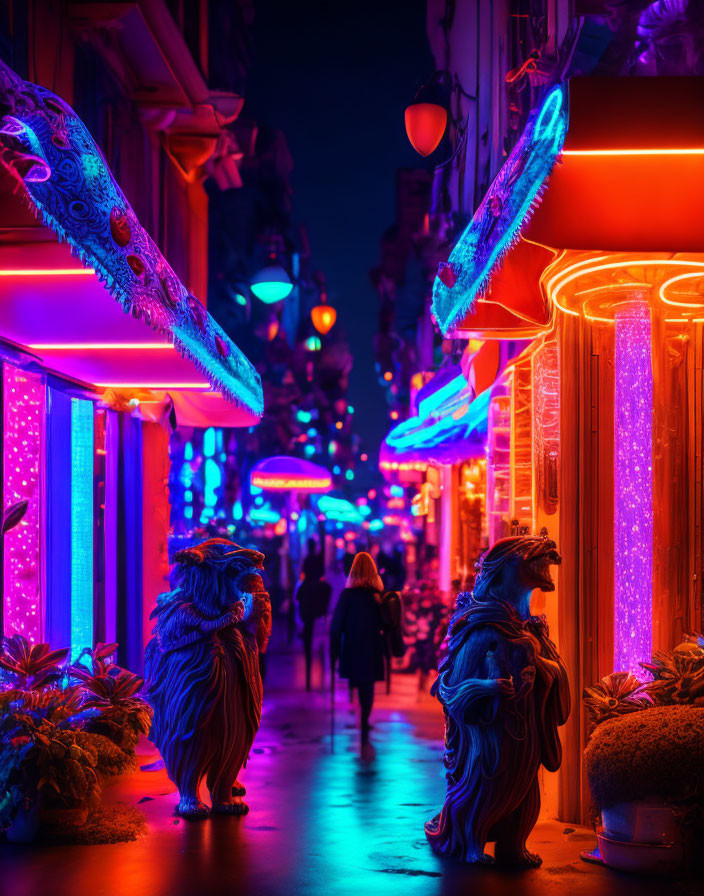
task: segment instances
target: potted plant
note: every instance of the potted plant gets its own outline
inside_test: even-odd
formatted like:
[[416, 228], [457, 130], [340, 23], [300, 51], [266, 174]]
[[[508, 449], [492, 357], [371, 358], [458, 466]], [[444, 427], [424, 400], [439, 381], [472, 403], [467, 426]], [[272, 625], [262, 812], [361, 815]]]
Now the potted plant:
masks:
[[[138, 694], [144, 683], [142, 678], [115, 664], [108, 659], [117, 650], [117, 644], [99, 644], [94, 648], [86, 648], [69, 671], [71, 678], [79, 683], [82, 691], [81, 706], [85, 709], [95, 710], [95, 715], [86, 722], [86, 731], [107, 737], [126, 754], [133, 755], [140, 732], [148, 735], [151, 726], [152, 710], [146, 700]], [[90, 668], [82, 664], [83, 656], [90, 660]]]
[[83, 719], [66, 714], [68, 705], [60, 698], [45, 694], [43, 699], [6, 701], [0, 724], [0, 825], [10, 840], [17, 842], [33, 839], [40, 827], [59, 827], [67, 824], [80, 825], [100, 799], [100, 785], [96, 771], [97, 755], [90, 745], [81, 741], [79, 727]]
[[602, 825], [598, 828], [599, 858], [609, 865], [624, 870], [669, 874], [695, 861], [694, 841], [704, 835], [704, 651], [701, 636], [691, 636], [671, 651], [655, 654], [651, 663], [641, 664], [654, 678], [644, 683], [625, 673], [614, 673], [585, 691], [585, 702], [593, 729], [585, 753], [587, 772], [596, 809], [600, 812]]

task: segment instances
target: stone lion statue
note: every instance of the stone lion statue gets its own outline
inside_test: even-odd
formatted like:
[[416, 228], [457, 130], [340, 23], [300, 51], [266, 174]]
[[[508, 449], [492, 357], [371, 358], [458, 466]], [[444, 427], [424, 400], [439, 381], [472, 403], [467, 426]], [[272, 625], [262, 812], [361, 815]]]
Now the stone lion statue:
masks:
[[542, 859], [526, 850], [526, 840], [538, 817], [540, 804], [538, 773], [541, 764], [553, 772], [561, 765], [561, 749], [557, 728], [567, 721], [571, 705], [566, 669], [548, 635], [545, 620], [531, 615], [529, 603], [532, 590], [554, 591], [549, 566], [561, 562], [555, 543], [545, 537], [508, 537], [497, 542], [484, 557], [473, 593], [460, 595], [451, 623], [448, 651], [431, 692], [442, 702], [445, 718], [446, 799], [441, 812], [424, 826], [432, 848], [442, 855], [472, 863], [493, 861], [485, 852], [485, 843], [495, 841], [495, 861], [502, 865], [530, 867], [539, 865]]
[[175, 554], [171, 579], [172, 591], [160, 595], [151, 617], [157, 620], [145, 653], [145, 667], [149, 698], [154, 710], [152, 737], [163, 757], [168, 774], [179, 790], [178, 814], [191, 818], [204, 817], [211, 811], [199, 798], [199, 786], [205, 776], [214, 812], [239, 815], [249, 810], [241, 798], [246, 792], [236, 779], [245, 762], [260, 723], [262, 703], [262, 683], [258, 656], [265, 651], [271, 631], [271, 605], [261, 577], [264, 555], [241, 547], [225, 539], [214, 538]]

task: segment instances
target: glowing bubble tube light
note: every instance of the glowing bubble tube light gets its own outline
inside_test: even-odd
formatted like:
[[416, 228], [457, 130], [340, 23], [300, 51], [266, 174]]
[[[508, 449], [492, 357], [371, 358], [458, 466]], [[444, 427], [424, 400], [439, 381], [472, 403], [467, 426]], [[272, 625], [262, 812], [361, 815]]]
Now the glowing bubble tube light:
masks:
[[72, 397], [71, 402], [71, 638], [72, 658], [75, 659], [82, 649], [93, 645], [93, 522], [94, 518], [93, 497], [94, 433], [93, 405], [91, 401]]
[[651, 330], [650, 309], [647, 301], [635, 300], [624, 303], [615, 313], [614, 494], [615, 549], [614, 568], [614, 669], [643, 677], [639, 662], [650, 659], [652, 643], [653, 496], [652, 491], [652, 440], [653, 378], [651, 358]]
[[21, 522], [4, 536], [4, 632], [6, 636], [21, 634], [32, 642], [41, 641], [43, 620], [41, 584], [41, 467], [45, 394], [45, 386], [40, 374], [28, 372], [4, 363], [3, 374], [4, 430], [3, 435], [3, 470], [4, 478], [3, 495], [4, 507], [25, 499], [29, 501], [27, 512]]

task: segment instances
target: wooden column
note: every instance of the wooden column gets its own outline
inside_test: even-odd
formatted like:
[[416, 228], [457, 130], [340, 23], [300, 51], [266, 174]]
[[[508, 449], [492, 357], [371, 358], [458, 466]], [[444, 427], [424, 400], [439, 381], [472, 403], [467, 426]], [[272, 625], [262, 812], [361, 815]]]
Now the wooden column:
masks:
[[564, 757], [560, 777], [559, 815], [563, 821], [587, 821], [590, 797], [583, 767], [582, 755], [586, 740], [586, 721], [581, 698], [584, 687], [610, 671], [613, 651], [613, 333], [611, 328], [594, 325], [578, 317], [561, 315], [558, 322], [561, 390], [560, 549], [564, 559], [560, 572], [558, 639], [569, 673], [573, 706], [571, 717], [562, 731]]

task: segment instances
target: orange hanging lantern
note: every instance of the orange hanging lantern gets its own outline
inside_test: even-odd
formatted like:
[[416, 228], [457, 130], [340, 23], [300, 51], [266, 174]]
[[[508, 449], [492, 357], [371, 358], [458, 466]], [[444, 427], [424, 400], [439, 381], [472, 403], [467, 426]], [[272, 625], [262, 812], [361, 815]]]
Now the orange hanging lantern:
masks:
[[311, 311], [311, 319], [316, 330], [323, 335], [327, 334], [334, 325], [337, 317], [337, 312], [333, 307], [326, 304], [323, 296], [321, 304], [314, 306]]
[[412, 146], [421, 156], [426, 157], [432, 153], [438, 146], [445, 132], [448, 117], [447, 110], [442, 106], [435, 103], [423, 102], [417, 102], [408, 106], [405, 111], [405, 125], [408, 138]]

